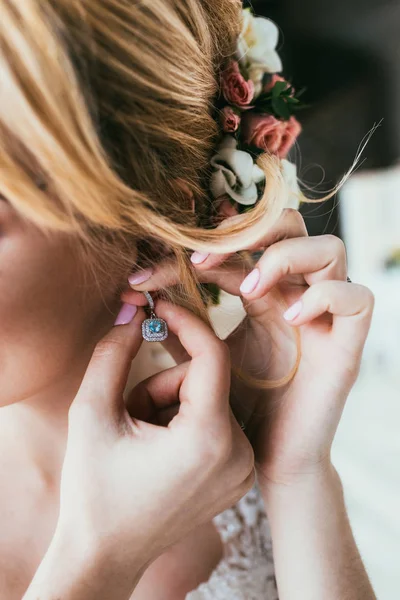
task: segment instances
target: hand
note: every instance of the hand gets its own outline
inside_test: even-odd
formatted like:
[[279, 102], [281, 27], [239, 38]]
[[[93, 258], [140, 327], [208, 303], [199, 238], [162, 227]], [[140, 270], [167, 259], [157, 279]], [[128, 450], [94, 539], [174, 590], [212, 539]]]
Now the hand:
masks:
[[[294, 374], [289, 383], [272, 390], [252, 391], [237, 380], [234, 388], [237, 414], [237, 398], [248, 406], [240, 410], [248, 422], [248, 427], [255, 451], [259, 477], [270, 483], [289, 483], [299, 477], [329, 464], [331, 444], [348, 394], [358, 374], [362, 351], [369, 328], [373, 306], [373, 297], [369, 289], [346, 282], [347, 272], [345, 251], [342, 242], [333, 236], [307, 237], [305, 225], [298, 211], [286, 210], [277, 224], [251, 251], [267, 248], [254, 269], [240, 256], [222, 256], [194, 257], [201, 281], [214, 282], [230, 294], [241, 295], [247, 315], [246, 320], [226, 341], [231, 350], [232, 362], [246, 372], [268, 381], [285, 380], [285, 376]], [[171, 263], [158, 266], [148, 281], [134, 288], [151, 290], [176, 282], [176, 267]], [[288, 306], [292, 306], [292, 319], [284, 320], [283, 314]], [[298, 344], [291, 330], [294, 326], [298, 334]], [[301, 359], [296, 366], [296, 355]]]
[[[160, 301], [157, 305], [157, 314], [166, 320], [172, 333], [177, 336], [189, 356], [188, 361], [146, 380], [131, 392], [125, 404], [123, 392], [131, 362], [140, 347], [143, 313], [141, 309], [130, 324], [116, 327], [97, 345], [79, 391], [71, 407], [67, 449], [62, 474], [58, 536], [70, 536], [70, 532], [79, 532], [82, 541], [119, 564], [147, 564], [197, 526], [209, 520], [243, 496], [254, 483], [254, 457], [251, 447], [232, 414], [229, 406], [230, 366], [228, 349], [201, 320], [185, 310]], [[180, 409], [167, 427], [156, 425], [158, 410], [179, 403]]]

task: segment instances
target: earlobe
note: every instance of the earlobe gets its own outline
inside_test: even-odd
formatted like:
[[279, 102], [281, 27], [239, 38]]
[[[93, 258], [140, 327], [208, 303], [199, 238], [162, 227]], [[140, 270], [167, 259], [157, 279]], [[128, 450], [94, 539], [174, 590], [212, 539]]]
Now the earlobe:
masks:
[[148, 303], [143, 293], [134, 290], [130, 288], [125, 289], [121, 294], [121, 302], [126, 303], [133, 304], [137, 306], [141, 306], [145, 307]]

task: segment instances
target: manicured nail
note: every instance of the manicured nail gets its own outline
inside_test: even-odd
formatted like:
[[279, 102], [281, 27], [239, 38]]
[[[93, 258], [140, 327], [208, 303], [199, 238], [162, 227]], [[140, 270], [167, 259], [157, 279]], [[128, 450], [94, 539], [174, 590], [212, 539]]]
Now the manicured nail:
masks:
[[202, 263], [208, 258], [209, 254], [210, 253], [202, 253], [195, 251], [191, 256], [190, 260], [191, 260], [192, 263], [197, 265]]
[[283, 316], [285, 320], [289, 321], [293, 321], [296, 317], [298, 317], [302, 309], [303, 305], [301, 301], [299, 301], [294, 304], [285, 312]]
[[115, 321], [114, 325], [124, 325], [130, 323], [134, 317], [137, 312], [137, 306], [126, 303], [124, 303], [121, 308], [119, 313]]
[[128, 281], [130, 285], [134, 286], [139, 285], [150, 279], [153, 273], [152, 269], [145, 269], [138, 272], [133, 273], [128, 277]]
[[256, 268], [248, 274], [246, 278], [243, 281], [240, 287], [240, 291], [243, 293], [248, 294], [254, 291], [260, 279], [260, 273], [259, 269]]

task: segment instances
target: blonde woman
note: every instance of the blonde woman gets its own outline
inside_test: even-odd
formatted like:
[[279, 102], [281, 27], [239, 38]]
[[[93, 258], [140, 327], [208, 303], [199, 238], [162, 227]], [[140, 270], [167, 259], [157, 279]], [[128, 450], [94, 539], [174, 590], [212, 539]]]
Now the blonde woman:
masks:
[[[183, 0], [136, 2], [125, 0], [0, 0], [0, 479], [0, 597], [9, 600], [129, 600], [226, 598], [254, 600], [369, 599], [375, 598], [348, 524], [340, 481], [330, 461], [330, 448], [346, 398], [356, 377], [374, 303], [368, 289], [348, 283], [343, 246], [332, 237], [308, 239], [299, 213], [286, 207], [293, 201], [285, 156], [300, 128], [292, 117], [259, 122], [258, 142], [247, 122], [248, 145], [273, 141], [275, 149], [250, 156], [229, 139], [217, 148], [219, 132], [214, 106], [225, 68], [224, 94], [236, 107], [222, 106], [223, 127], [234, 133], [257, 94], [267, 102], [272, 86], [282, 102], [293, 105], [291, 89], [267, 74], [280, 69], [272, 38], [264, 45], [262, 70], [225, 63], [247, 39], [246, 57], [258, 58], [250, 33], [258, 30], [236, 0]], [[198, 281], [211, 282], [242, 299], [247, 316], [241, 327], [222, 343], [211, 330]], [[141, 339], [147, 291], [159, 293], [151, 319], [170, 329], [165, 344], [177, 365], [152, 376], [150, 345]], [[220, 194], [221, 186], [238, 205], [254, 204], [251, 211], [241, 211]], [[209, 228], [213, 211], [226, 217], [219, 228]], [[256, 266], [244, 250], [264, 251]], [[138, 384], [124, 394], [130, 370]]]

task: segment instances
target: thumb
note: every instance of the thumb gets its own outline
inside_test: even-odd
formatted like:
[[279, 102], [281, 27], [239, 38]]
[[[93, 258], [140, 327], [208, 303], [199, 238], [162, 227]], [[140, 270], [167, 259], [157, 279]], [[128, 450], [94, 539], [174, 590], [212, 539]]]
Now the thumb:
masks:
[[145, 317], [144, 311], [136, 306], [124, 304], [114, 327], [97, 343], [78, 392], [73, 404], [91, 403], [103, 413], [108, 410], [115, 412], [115, 408], [123, 405], [123, 395], [132, 361], [138, 352], [142, 342], [141, 324]]

